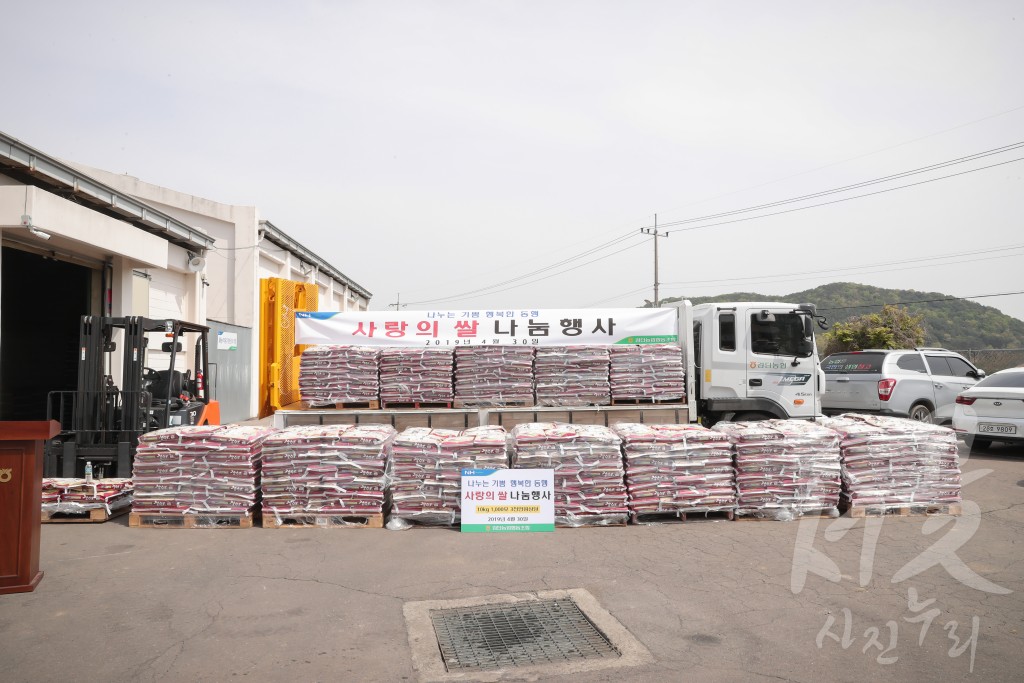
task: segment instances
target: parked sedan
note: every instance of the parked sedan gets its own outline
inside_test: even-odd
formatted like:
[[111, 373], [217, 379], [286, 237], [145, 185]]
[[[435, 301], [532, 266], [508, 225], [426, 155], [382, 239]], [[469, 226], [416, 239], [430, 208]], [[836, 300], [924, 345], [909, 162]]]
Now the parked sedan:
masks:
[[980, 381], [973, 387], [959, 394], [956, 399], [953, 416], [953, 427], [968, 444], [980, 448], [985, 448], [995, 441], [1024, 443], [1024, 367], [999, 371]]

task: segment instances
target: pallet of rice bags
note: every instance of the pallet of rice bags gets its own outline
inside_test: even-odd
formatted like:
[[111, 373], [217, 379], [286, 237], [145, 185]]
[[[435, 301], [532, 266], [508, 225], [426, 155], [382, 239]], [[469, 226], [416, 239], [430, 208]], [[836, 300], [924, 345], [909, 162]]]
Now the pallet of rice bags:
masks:
[[785, 521], [809, 514], [837, 517], [840, 488], [840, 465], [839, 438], [835, 432], [817, 423], [803, 420], [769, 420], [760, 422], [718, 423], [712, 428], [727, 435], [733, 445], [737, 476], [737, 516]]
[[949, 428], [906, 419], [884, 416], [847, 414], [825, 419], [823, 423], [838, 433], [841, 439], [843, 491], [843, 505], [854, 516], [885, 514], [932, 513], [961, 514], [961, 473], [955, 432]]
[[262, 472], [262, 525], [266, 528], [301, 527], [356, 527], [379, 528], [383, 526], [384, 499], [387, 482], [386, 473], [396, 432], [391, 425], [298, 425], [286, 428], [268, 437], [264, 444]]
[[461, 521], [461, 504], [460, 483], [463, 469], [507, 469], [508, 463], [505, 429], [499, 426], [481, 426], [460, 431], [422, 427], [409, 427], [396, 437], [390, 467], [390, 509], [388, 526], [392, 529], [395, 520], [427, 525], [455, 526]]
[[667, 517], [683, 519], [689, 514], [721, 513], [730, 519], [736, 507], [736, 479], [730, 440], [726, 434], [694, 424], [658, 424], [618, 423], [613, 428], [622, 440], [625, 459], [625, 480], [629, 498], [629, 508], [634, 521], [655, 521]]
[[552, 469], [554, 473], [555, 525], [567, 527], [625, 525], [629, 517], [620, 436], [605, 426], [555, 423], [527, 423], [514, 426], [511, 432], [512, 446], [512, 467], [516, 469]]

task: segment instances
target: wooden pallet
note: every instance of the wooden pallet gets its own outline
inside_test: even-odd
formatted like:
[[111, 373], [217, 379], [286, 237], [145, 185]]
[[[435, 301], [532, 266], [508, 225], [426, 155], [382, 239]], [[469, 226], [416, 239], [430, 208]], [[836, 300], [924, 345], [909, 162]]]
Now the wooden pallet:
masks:
[[164, 513], [150, 513], [132, 512], [129, 517], [129, 527], [136, 528], [169, 529], [220, 529], [224, 528], [243, 529], [253, 527], [253, 518], [251, 514], [239, 513], [234, 514], [216, 513], [205, 514], [201, 513], [174, 514]]
[[308, 402], [302, 401], [285, 406], [284, 410], [338, 410], [361, 409], [378, 410], [381, 406], [381, 402], [377, 400], [372, 401], [354, 402], [345, 402], [322, 405], [311, 407]]
[[624, 405], [676, 405], [685, 406], [686, 402], [684, 398], [674, 399], [629, 398], [611, 398], [611, 405], [615, 406]]
[[430, 518], [420, 519], [407, 517], [404, 513], [396, 513], [392, 512], [387, 515], [387, 520], [398, 519], [410, 524], [410, 528], [434, 528], [459, 530], [461, 525], [461, 516], [452, 521], [450, 514], [445, 514], [443, 522], [440, 515], [434, 518]]
[[628, 525], [628, 515], [625, 515], [626, 519], [622, 521], [597, 524], [571, 525], [560, 521], [556, 518], [555, 527], [561, 529], [583, 529], [609, 527], [624, 527]]
[[535, 406], [535, 401], [532, 399], [491, 401], [484, 399], [456, 399], [453, 403], [454, 407], [458, 409], [487, 408], [501, 409], [502, 408], [523, 408]]
[[631, 513], [630, 520], [632, 524], [680, 524], [689, 521], [719, 521], [723, 520], [730, 521], [734, 520], [735, 516], [733, 510], [697, 511], [675, 511], [659, 512]]
[[[767, 511], [757, 508], [736, 508], [734, 519], [738, 521], [752, 521], [769, 522], [780, 521], [769, 516], [757, 516], [764, 515]], [[825, 507], [818, 509], [804, 510], [800, 514], [793, 517], [793, 521], [805, 518], [816, 518], [827, 519], [836, 518], [838, 515], [835, 507]]]
[[399, 517], [409, 524], [409, 529], [442, 529], [460, 531], [460, 522], [455, 522], [454, 524], [445, 522], [425, 522]]
[[76, 513], [66, 512], [54, 512], [42, 511], [41, 516], [41, 523], [45, 524], [50, 523], [102, 523], [114, 518], [118, 517], [130, 511], [130, 505], [126, 505], [108, 513], [105, 508], [95, 508]]
[[285, 528], [328, 528], [337, 529], [366, 528], [379, 529], [384, 527], [384, 517], [383, 513], [368, 515], [338, 514], [285, 514], [277, 515], [267, 512], [262, 515], [261, 524], [262, 528], [280, 529]]
[[385, 402], [381, 401], [381, 406], [386, 409], [449, 409], [453, 407], [453, 402]]
[[962, 503], [938, 503], [928, 504], [924, 503], [860, 505], [845, 503], [840, 508], [844, 513], [848, 512], [850, 517], [855, 518], [890, 516], [916, 516], [939, 515], [960, 516], [962, 512]]

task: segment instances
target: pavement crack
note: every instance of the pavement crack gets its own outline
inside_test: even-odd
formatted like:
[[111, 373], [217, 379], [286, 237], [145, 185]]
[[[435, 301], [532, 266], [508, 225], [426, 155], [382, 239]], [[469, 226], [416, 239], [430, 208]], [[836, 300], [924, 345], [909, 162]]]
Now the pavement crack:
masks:
[[394, 595], [366, 590], [334, 582], [322, 580], [314, 577], [305, 578], [277, 576], [253, 575], [238, 575], [232, 578], [241, 579], [259, 579], [271, 581], [285, 581], [305, 583], [312, 583], [321, 585], [330, 586], [375, 597], [386, 598], [405, 602], [406, 598]]

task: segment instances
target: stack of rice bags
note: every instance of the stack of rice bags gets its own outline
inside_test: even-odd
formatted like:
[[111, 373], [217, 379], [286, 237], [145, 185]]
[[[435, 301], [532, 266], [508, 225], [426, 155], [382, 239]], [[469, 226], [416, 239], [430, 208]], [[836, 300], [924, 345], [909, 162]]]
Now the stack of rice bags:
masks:
[[620, 423], [613, 427], [622, 440], [625, 457], [625, 479], [629, 497], [629, 508], [635, 518], [643, 514], [665, 513], [730, 512], [736, 508], [735, 472], [730, 441], [726, 434], [694, 424], [658, 424]]
[[683, 364], [682, 350], [678, 345], [616, 345], [609, 347], [610, 357], [610, 386], [612, 400], [645, 399], [656, 401], [681, 400], [685, 395], [685, 376]]
[[188, 513], [192, 504], [192, 486], [193, 468], [198, 457], [215, 445], [208, 438], [222, 427], [210, 425], [174, 427], [149, 432], [140, 436], [133, 466], [133, 480], [136, 489], [131, 511], [141, 513]]
[[135, 492], [132, 510], [136, 512], [249, 515], [255, 505], [259, 482], [259, 468], [263, 441], [278, 430], [258, 425], [211, 426], [176, 426], [141, 435], [133, 469]]
[[802, 420], [770, 420], [761, 422], [719, 423], [712, 428], [728, 435], [733, 445], [737, 474], [737, 514], [788, 520], [809, 512], [827, 512], [831, 515], [838, 515], [838, 503], [841, 486], [839, 440], [836, 433], [818, 423]]
[[956, 433], [948, 428], [906, 419], [871, 415], [848, 414], [833, 418], [826, 418], [823, 423], [841, 435], [843, 499], [849, 506], [896, 507], [914, 504], [945, 504], [961, 502], [961, 484]]
[[482, 426], [460, 431], [410, 426], [395, 438], [390, 470], [390, 517], [423, 524], [452, 525], [459, 523], [461, 516], [460, 481], [462, 469], [506, 469], [508, 465], [506, 444], [507, 434], [502, 426]]
[[612, 430], [603, 426], [554, 423], [528, 423], [515, 426], [511, 432], [513, 445], [512, 466], [517, 469], [554, 469], [555, 522], [563, 526], [576, 526], [622, 524], [628, 521], [627, 495], [619, 436]]
[[609, 368], [610, 364], [608, 347], [594, 345], [537, 347], [534, 363], [536, 401], [539, 406], [568, 406], [609, 405], [611, 399], [609, 379]]
[[456, 400], [466, 405], [497, 406], [512, 404], [532, 404], [534, 397], [533, 372], [534, 352], [533, 347], [513, 346], [470, 346], [457, 348], [455, 352], [455, 374], [454, 395]]
[[454, 353], [453, 349], [439, 348], [399, 347], [383, 349], [380, 359], [380, 397], [383, 404], [426, 403], [450, 403], [453, 399], [453, 387]]
[[368, 347], [332, 345], [320, 345], [305, 348], [300, 361], [299, 384], [301, 399], [311, 407], [319, 407], [338, 404], [377, 401], [379, 397], [378, 362], [380, 353], [379, 349]]
[[88, 480], [80, 478], [43, 478], [42, 483], [42, 512], [50, 514], [76, 514], [102, 508], [109, 514], [131, 505], [133, 494], [133, 481], [128, 478], [109, 478]]
[[264, 442], [262, 481], [262, 507], [264, 519], [273, 516], [279, 519], [322, 515], [371, 516], [382, 514], [386, 487], [386, 469], [396, 431], [391, 425], [296, 425], [279, 431]]

